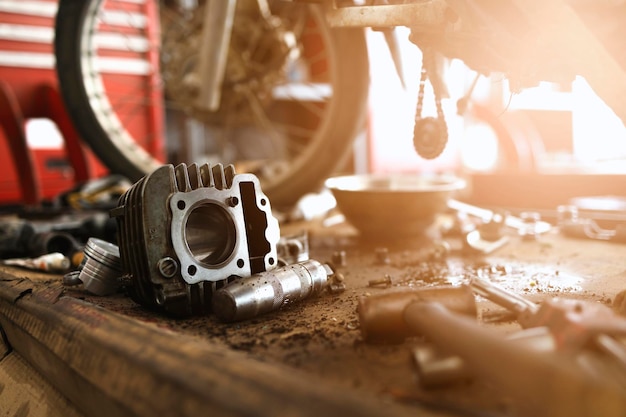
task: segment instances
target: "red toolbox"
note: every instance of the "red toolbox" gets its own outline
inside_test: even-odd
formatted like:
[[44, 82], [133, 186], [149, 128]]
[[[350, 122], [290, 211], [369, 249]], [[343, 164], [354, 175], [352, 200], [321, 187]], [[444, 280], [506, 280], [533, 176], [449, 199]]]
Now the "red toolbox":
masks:
[[[55, 126], [38, 120], [31, 120], [37, 129], [26, 129], [26, 123], [33, 118], [49, 118], [59, 125], [56, 115], [60, 112], [50, 110], [52, 101], [45, 99], [51, 92], [55, 93], [58, 85], [54, 68], [53, 40], [54, 36], [54, 21], [57, 8], [57, 0], [20, 1], [16, 0], [0, 0], [0, 81], [17, 105], [17, 113], [24, 119], [0, 111], [0, 193], [0, 204], [38, 203], [42, 199], [48, 199], [73, 186], [76, 181], [91, 177], [101, 176], [107, 172], [89, 152], [83, 153], [83, 168], [79, 168], [81, 161], [76, 161], [77, 153], [66, 152], [68, 139], [59, 133]], [[150, 51], [141, 57], [131, 56], [121, 48], [116, 57], [112, 52], [112, 58], [134, 60], [142, 59], [150, 63], [151, 73], [126, 73], [124, 64], [102, 76], [106, 85], [111, 80], [123, 79], [124, 83], [115, 82], [114, 85], [126, 85], [116, 92], [136, 95], [139, 90], [152, 103], [152, 108], [137, 116], [126, 127], [142, 146], [154, 155], [162, 159], [164, 142], [162, 135], [163, 121], [161, 95], [152, 88], [158, 59], [147, 55], [159, 52]], [[158, 16], [154, 9], [155, 2], [142, 2], [123, 0], [107, 0], [105, 6], [108, 11], [123, 10], [150, 16]], [[147, 24], [140, 35], [149, 37], [149, 43], [158, 42], [158, 22], [146, 18]], [[17, 141], [10, 128], [12, 124], [20, 127], [24, 137]], [[29, 174], [25, 166], [33, 167], [32, 181], [23, 181]], [[15, 151], [24, 141], [27, 149], [21, 154]], [[42, 96], [42, 87], [48, 92]]]

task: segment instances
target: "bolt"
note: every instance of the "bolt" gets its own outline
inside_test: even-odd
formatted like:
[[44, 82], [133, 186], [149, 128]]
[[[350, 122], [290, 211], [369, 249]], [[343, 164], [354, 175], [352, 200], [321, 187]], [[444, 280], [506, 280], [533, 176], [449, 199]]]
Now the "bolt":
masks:
[[343, 274], [339, 273], [335, 273], [332, 278], [333, 281], [338, 282], [344, 282], [345, 280], [345, 278]]
[[239, 200], [237, 197], [233, 196], [226, 198], [226, 204], [231, 207], [234, 207], [238, 205], [239, 201]]
[[382, 286], [387, 287], [391, 286], [392, 282], [391, 276], [387, 274], [386, 273], [383, 279], [370, 280], [367, 285], [370, 287], [377, 287]]
[[333, 264], [339, 267], [344, 267], [347, 265], [346, 258], [346, 252], [344, 251], [337, 251], [335, 252], [334, 252], [331, 259], [332, 259]]
[[166, 278], [171, 278], [175, 276], [178, 271], [178, 265], [175, 259], [168, 257], [164, 257], [159, 260], [157, 266], [162, 276]]
[[345, 283], [333, 281], [329, 283], [328, 288], [327, 286], [328, 290], [331, 294], [337, 294], [345, 291], [346, 289]]

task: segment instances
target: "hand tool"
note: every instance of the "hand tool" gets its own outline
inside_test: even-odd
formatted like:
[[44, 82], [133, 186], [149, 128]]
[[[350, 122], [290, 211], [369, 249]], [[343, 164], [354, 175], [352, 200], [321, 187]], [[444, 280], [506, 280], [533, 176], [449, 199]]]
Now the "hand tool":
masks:
[[474, 296], [469, 286], [464, 285], [455, 287], [451, 286], [430, 287], [416, 290], [390, 291], [379, 295], [360, 298], [357, 310], [359, 317], [361, 335], [364, 341], [378, 343], [395, 343], [402, 342], [405, 338], [416, 335], [413, 329], [407, 326], [403, 316], [404, 309], [414, 301], [437, 301], [451, 310], [475, 318], [477, 314]]
[[626, 398], [623, 388], [619, 387], [614, 381], [592, 372], [588, 369], [577, 365], [570, 355], [564, 355], [558, 352], [539, 352], [515, 343], [463, 316], [452, 312], [437, 302], [411, 302], [402, 313], [407, 326], [438, 346], [463, 359], [472, 374], [491, 382], [495, 387], [512, 396], [528, 409], [531, 415], [538, 417], [586, 417], [593, 416], [614, 417], [626, 415]]
[[557, 349], [575, 351], [580, 349], [591, 343], [611, 357], [626, 370], [626, 347], [610, 335], [626, 335], [626, 319], [616, 315], [610, 307], [597, 303], [585, 301], [555, 298], [545, 301], [540, 305], [536, 304], [502, 288], [484, 279], [474, 278], [470, 284], [476, 293], [493, 302], [511, 311], [517, 316], [517, 320], [523, 328], [547, 326], [554, 335], [557, 343]]

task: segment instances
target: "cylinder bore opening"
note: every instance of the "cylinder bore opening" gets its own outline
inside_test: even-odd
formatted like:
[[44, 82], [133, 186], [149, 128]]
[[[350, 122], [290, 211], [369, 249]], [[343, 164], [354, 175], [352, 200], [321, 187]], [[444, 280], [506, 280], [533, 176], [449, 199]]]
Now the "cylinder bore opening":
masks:
[[186, 220], [184, 232], [186, 243], [192, 255], [198, 262], [211, 266], [216, 266], [226, 261], [234, 251], [237, 239], [237, 231], [233, 220], [223, 207], [212, 203], [205, 203], [192, 208]]

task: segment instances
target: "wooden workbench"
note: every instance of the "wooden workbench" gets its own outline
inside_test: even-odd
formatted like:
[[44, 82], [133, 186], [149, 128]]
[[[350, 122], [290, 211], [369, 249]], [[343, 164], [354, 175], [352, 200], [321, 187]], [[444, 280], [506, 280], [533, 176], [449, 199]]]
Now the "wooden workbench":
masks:
[[[362, 342], [356, 310], [358, 298], [389, 290], [367, 286], [369, 280], [389, 275], [395, 288], [458, 284], [479, 273], [536, 301], [556, 295], [609, 303], [626, 285], [625, 245], [566, 238], [555, 232], [533, 241], [512, 238], [510, 243], [486, 258], [455, 251], [441, 261], [428, 260], [433, 240], [427, 237], [395, 242], [363, 241], [348, 224], [325, 229], [318, 224], [300, 224], [283, 227], [283, 234], [309, 229], [310, 257], [324, 262], [336, 251], [346, 251], [347, 266], [341, 269], [347, 289], [341, 294], [326, 294], [249, 321], [232, 324], [221, 323], [211, 316], [175, 320], [146, 310], [122, 294], [97, 298], [77, 289], [62, 287], [61, 277], [6, 267], [0, 268], [0, 323], [5, 335], [5, 357], [30, 366], [34, 369], [33, 386], [48, 380], [55, 393], [35, 396], [53, 402], [45, 411], [56, 415], [123, 416], [181, 415], [330, 416], [474, 415], [476, 409], [508, 415], [519, 411], [494, 388], [478, 382], [454, 388], [429, 391], [418, 388], [409, 350], [421, 340], [410, 340], [400, 345], [373, 345]], [[499, 310], [493, 304], [479, 299], [480, 317], [487, 317]], [[375, 254], [378, 247], [388, 248], [389, 263], [380, 262]], [[0, 380], [16, 383], [0, 365]], [[508, 323], [493, 326], [508, 333], [515, 325]], [[460, 246], [452, 239], [452, 248]]]

